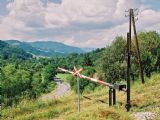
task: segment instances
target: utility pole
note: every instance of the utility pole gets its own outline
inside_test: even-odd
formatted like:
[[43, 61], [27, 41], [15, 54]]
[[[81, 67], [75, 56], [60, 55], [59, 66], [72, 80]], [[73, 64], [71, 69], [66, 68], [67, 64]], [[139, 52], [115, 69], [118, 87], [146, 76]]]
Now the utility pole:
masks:
[[136, 47], [137, 51], [136, 49], [138, 60], [139, 65], [141, 80], [143, 85], [145, 83], [144, 78], [143, 68], [141, 59], [139, 46], [137, 34], [136, 29], [135, 22], [135, 18], [133, 8], [131, 12], [133, 13], [131, 13], [132, 15], [132, 19], [134, 34], [136, 42]]
[[131, 46], [130, 48], [131, 44], [131, 38], [130, 33], [127, 33], [127, 102], [126, 106], [127, 112], [129, 111], [131, 106], [130, 101], [130, 75], [131, 67], [131, 63], [130, 59], [131, 55], [130, 52], [131, 54]]
[[134, 14], [134, 10], [131, 8], [127, 11], [125, 12], [129, 12], [129, 15], [126, 16], [129, 16], [129, 32], [127, 34], [127, 102], [126, 107], [127, 111], [129, 111], [131, 106], [130, 101], [130, 81], [131, 65], [131, 43], [132, 43], [131, 41], [132, 25], [133, 23], [133, 29], [136, 42], [136, 49], [138, 60], [140, 72], [141, 80], [142, 80], [142, 84], [144, 84], [145, 83], [144, 78], [143, 69], [141, 59], [139, 46], [137, 34], [136, 30]]
[[130, 50], [131, 48], [131, 38], [132, 34], [131, 36], [132, 30], [131, 32], [132, 24], [132, 11], [134, 10], [130, 8], [129, 11], [129, 37], [128, 35], [130, 43], [129, 44]]
[[129, 32], [127, 32], [127, 101], [126, 105], [127, 113], [129, 111], [131, 106], [130, 101], [130, 80], [131, 66], [131, 34], [132, 30], [131, 32], [132, 24], [132, 13], [133, 9], [128, 9], [130, 10], [126, 12], [129, 12]]

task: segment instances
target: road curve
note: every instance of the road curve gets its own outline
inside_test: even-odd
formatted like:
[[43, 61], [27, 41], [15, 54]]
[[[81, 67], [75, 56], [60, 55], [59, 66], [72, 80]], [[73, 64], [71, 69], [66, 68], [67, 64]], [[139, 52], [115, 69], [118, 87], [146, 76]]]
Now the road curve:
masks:
[[58, 86], [56, 90], [54, 90], [51, 92], [47, 94], [42, 95], [42, 97], [40, 99], [43, 101], [51, 100], [57, 98], [64, 96], [70, 89], [70, 85], [62, 80], [58, 78], [54, 78], [54, 80], [57, 84], [57, 86]]

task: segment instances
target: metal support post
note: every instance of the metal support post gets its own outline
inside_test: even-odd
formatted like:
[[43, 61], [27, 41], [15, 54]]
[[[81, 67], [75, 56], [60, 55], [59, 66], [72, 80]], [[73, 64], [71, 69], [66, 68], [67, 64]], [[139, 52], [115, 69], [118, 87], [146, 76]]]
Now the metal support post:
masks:
[[77, 76], [77, 87], [78, 99], [77, 105], [78, 109], [78, 112], [80, 112], [80, 91], [79, 82], [79, 78]]
[[116, 91], [117, 90], [113, 89], [113, 105], [117, 104], [116, 103]]
[[112, 88], [109, 88], [109, 106], [112, 106]]

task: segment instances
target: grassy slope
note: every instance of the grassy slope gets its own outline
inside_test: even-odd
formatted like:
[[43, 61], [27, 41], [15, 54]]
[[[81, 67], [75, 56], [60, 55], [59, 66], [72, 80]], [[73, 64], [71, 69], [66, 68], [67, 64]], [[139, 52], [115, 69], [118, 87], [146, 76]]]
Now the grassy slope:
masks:
[[[151, 79], [147, 80], [146, 84], [144, 85], [140, 85], [139, 83], [135, 83], [132, 87], [131, 90], [132, 94], [131, 96], [132, 106], [133, 104], [131, 111], [127, 113], [125, 109], [125, 104], [126, 98], [124, 93], [122, 92], [117, 92], [118, 96], [117, 97], [117, 105], [109, 108], [107, 104], [102, 102], [108, 102], [108, 95], [106, 87], [101, 87], [103, 86], [98, 87], [95, 91], [85, 95], [86, 96], [92, 99], [93, 100], [89, 100], [81, 96], [81, 112], [79, 115], [77, 112], [77, 98], [76, 94], [72, 92], [72, 91], [63, 98], [44, 103], [45, 102], [37, 101], [24, 101], [16, 107], [12, 108], [7, 108], [3, 110], [2, 109], [2, 113], [3, 119], [9, 120], [13, 119], [18, 120], [42, 120], [53, 119], [60, 120], [64, 119], [69, 120], [102, 120], [108, 119], [109, 120], [133, 120], [133, 112], [142, 111], [151, 111], [155, 112], [160, 113], [160, 75], [154, 75]], [[160, 119], [160, 115], [158, 115], [156, 120]], [[59, 75], [64, 77], [66, 75]]]

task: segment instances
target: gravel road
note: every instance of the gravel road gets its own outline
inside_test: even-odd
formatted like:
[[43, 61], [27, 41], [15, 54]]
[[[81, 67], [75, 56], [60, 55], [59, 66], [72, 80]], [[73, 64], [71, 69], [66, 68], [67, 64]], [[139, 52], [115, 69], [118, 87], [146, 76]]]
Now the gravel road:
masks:
[[44, 94], [41, 98], [41, 100], [45, 101], [50, 100], [64, 96], [70, 89], [70, 85], [62, 80], [58, 78], [54, 78], [54, 80], [57, 84], [57, 89], [52, 91], [53, 92], [47, 93], [49, 94]]
[[154, 120], [156, 116], [156, 114], [152, 112], [136, 112], [138, 113], [134, 113], [135, 120]]

